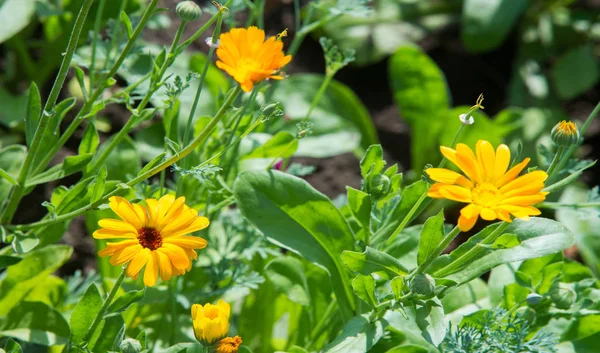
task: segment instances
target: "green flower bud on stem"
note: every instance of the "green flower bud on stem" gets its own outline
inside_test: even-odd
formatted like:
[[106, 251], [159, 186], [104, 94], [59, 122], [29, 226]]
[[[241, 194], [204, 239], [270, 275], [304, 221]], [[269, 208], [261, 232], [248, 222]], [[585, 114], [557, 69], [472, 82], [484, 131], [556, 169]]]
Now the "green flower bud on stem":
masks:
[[142, 348], [140, 342], [134, 339], [128, 338], [124, 340], [123, 340], [120, 345], [119, 347], [121, 352], [124, 353], [137, 353], [141, 352]]
[[194, 21], [201, 17], [202, 12], [201, 8], [193, 1], [182, 1], [176, 5], [176, 11], [177, 14], [182, 20], [187, 21]]
[[381, 198], [386, 195], [389, 191], [391, 183], [390, 179], [385, 175], [375, 175], [371, 180], [369, 184], [369, 188], [372, 195], [377, 199]]
[[430, 295], [434, 293], [435, 287], [435, 281], [430, 275], [426, 274], [418, 274], [413, 279], [410, 284], [410, 288], [413, 293], [417, 294], [426, 295]]
[[570, 288], [562, 287], [559, 285], [554, 285], [550, 291], [550, 296], [553, 302], [557, 308], [565, 310], [570, 308], [575, 301], [576, 297], [576, 293]]
[[567, 147], [576, 144], [579, 140], [580, 135], [579, 131], [577, 127], [574, 122], [568, 121], [561, 121], [553, 127], [551, 133], [551, 137], [554, 143], [559, 146], [563, 147]]

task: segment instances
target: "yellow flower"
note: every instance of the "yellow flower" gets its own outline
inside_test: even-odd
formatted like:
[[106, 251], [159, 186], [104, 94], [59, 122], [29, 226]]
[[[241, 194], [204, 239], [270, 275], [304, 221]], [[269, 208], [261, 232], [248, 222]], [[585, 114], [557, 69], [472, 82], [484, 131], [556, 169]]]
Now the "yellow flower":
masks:
[[240, 336], [236, 336], [234, 337], [227, 337], [221, 340], [218, 345], [216, 351], [216, 353], [237, 353], [240, 346], [242, 342], [242, 340]]
[[206, 345], [210, 345], [223, 338], [228, 334], [229, 327], [230, 305], [223, 300], [219, 300], [216, 306], [208, 303], [203, 306], [199, 304], [192, 305], [191, 312], [194, 331], [196, 339]]
[[284, 78], [276, 73], [281, 68], [290, 62], [292, 57], [291, 55], [284, 56], [283, 50], [283, 42], [276, 39], [276, 37], [271, 37], [265, 41], [265, 32], [253, 26], [248, 28], [236, 28], [232, 29], [227, 33], [221, 34], [219, 39], [220, 43], [217, 51], [217, 55], [219, 59], [216, 63], [217, 67], [225, 71], [240, 83], [242, 89], [246, 92], [251, 91], [256, 83], [260, 82], [268, 78], [280, 80]]
[[430, 178], [437, 182], [430, 187], [427, 196], [434, 198], [444, 198], [469, 204], [460, 211], [458, 226], [461, 231], [468, 231], [473, 227], [480, 215], [482, 219], [489, 221], [499, 219], [511, 223], [511, 215], [517, 218], [527, 219], [531, 216], [539, 215], [540, 211], [532, 206], [544, 200], [548, 193], [541, 191], [548, 176], [545, 171], [536, 171], [518, 176], [531, 159], [527, 158], [507, 171], [510, 163], [510, 149], [502, 143], [495, 151], [490, 142], [479, 140], [476, 145], [476, 153], [464, 144], [458, 143], [456, 150], [446, 147], [440, 148], [443, 155], [462, 170], [465, 176], [450, 170], [442, 168], [430, 168], [426, 170]]
[[116, 267], [127, 263], [126, 274], [135, 279], [145, 265], [144, 279], [145, 286], [153, 286], [156, 282], [160, 271], [160, 277], [164, 280], [168, 280], [173, 276], [182, 275], [191, 269], [192, 263], [190, 258], [197, 259], [197, 255], [194, 249], [201, 249], [207, 247], [207, 241], [202, 238], [186, 235], [207, 227], [209, 223], [208, 218], [198, 216], [197, 211], [185, 205], [185, 197], [176, 198], [171, 195], [165, 195], [158, 200], [154, 199], [146, 199], [146, 207], [139, 204], [131, 204], [122, 197], [110, 197], [108, 206], [122, 219], [102, 219], [98, 223], [101, 228], [92, 233], [95, 239], [126, 239], [122, 241], [107, 243], [107, 247], [99, 252], [99, 256], [111, 256], [110, 263]]

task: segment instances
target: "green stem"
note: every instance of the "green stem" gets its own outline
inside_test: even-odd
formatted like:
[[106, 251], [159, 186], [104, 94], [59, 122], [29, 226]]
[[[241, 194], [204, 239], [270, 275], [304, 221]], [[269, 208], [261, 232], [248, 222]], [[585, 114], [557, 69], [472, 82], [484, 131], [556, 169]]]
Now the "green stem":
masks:
[[89, 75], [90, 85], [89, 83], [90, 90], [93, 90], [96, 70], [96, 63], [97, 45], [101, 24], [101, 22], [104, 11], [106, 0], [100, 0], [99, 3], [95, 21], [93, 37], [91, 49], [91, 63], [89, 69]]
[[222, 13], [219, 12], [217, 19], [217, 23], [213, 32], [212, 38], [211, 42], [212, 44], [209, 50], [208, 55], [200, 79], [198, 87], [192, 107], [189, 114], [183, 140], [185, 145], [189, 143], [190, 136], [193, 129], [193, 123], [194, 117], [201, 94], [204, 84], [208, 69], [211, 63], [216, 44], [218, 40], [221, 29], [223, 16], [222, 17]]
[[333, 78], [333, 74], [329, 73], [325, 76], [325, 78], [316, 94], [313, 99], [310, 105], [307, 113], [305, 119], [309, 119], [314, 109], [319, 102], [322, 96], [331, 82]]
[[474, 246], [459, 257], [444, 267], [435, 272], [436, 277], [442, 277], [448, 275], [465, 266], [475, 258], [479, 255], [484, 248], [482, 245], [491, 245], [496, 239], [502, 235], [504, 231], [510, 224], [509, 222], [502, 222], [489, 235], [480, 242], [475, 244]]
[[292, 146], [295, 141], [297, 141], [297, 138], [294, 138], [293, 140], [288, 143], [286, 147], [277, 154], [277, 156], [275, 156], [266, 168], [266, 170], [270, 170], [281, 156]]
[[406, 278], [411, 280], [415, 275], [424, 273], [428, 270], [431, 265], [443, 252], [448, 246], [460, 233], [460, 229], [456, 226], [447, 234], [444, 237], [440, 243], [433, 251], [424, 262], [419, 265], [417, 269]]
[[394, 240], [410, 222], [414, 218], [416, 217], [416, 213], [420, 206], [427, 196], [427, 192], [424, 192], [420, 197], [415, 204], [410, 210], [398, 227], [394, 231], [388, 239], [386, 244], [391, 244]]
[[558, 165], [560, 160], [563, 155], [565, 148], [564, 146], [560, 146], [557, 150], [557, 151], [546, 173], [547, 173], [548, 177], [548, 180], [551, 180]]
[[94, 0], [85, 0], [79, 12], [72, 31], [62, 63], [52, 88], [48, 99], [41, 114], [30, 148], [21, 167], [17, 181], [18, 184], [14, 186], [8, 200], [6, 208], [0, 217], [0, 224], [10, 223], [12, 219], [24, 192], [24, 188], [33, 161], [37, 153], [49, 122], [52, 117], [52, 111], [60, 93], [70, 66], [87, 15]]
[[151, 0], [133, 34], [129, 39], [125, 47], [118, 58], [109, 71], [103, 78], [99, 85], [93, 92], [89, 99], [82, 108], [66, 130], [61, 136], [56, 144], [52, 145], [50, 149], [42, 160], [35, 169], [33, 175], [37, 174], [45, 168], [58, 151], [72, 135], [85, 118], [92, 108], [97, 99], [101, 96], [104, 91], [107, 81], [114, 76], [133, 48], [137, 39], [141, 34], [146, 24], [154, 13], [154, 8], [156, 7], [158, 0]]
[[[189, 38], [181, 44], [178, 48], [178, 50], [181, 50], [197, 40], [217, 19], [220, 13], [213, 15], [202, 27], [201, 27]], [[226, 7], [230, 6], [233, 1], [234, 0], [228, 0], [222, 7]]]
[[106, 299], [101, 306], [100, 310], [95, 317], [82, 340], [82, 347], [85, 347], [89, 341], [92, 337], [97, 327], [102, 320], [120, 287], [123, 280], [124, 280], [126, 273], [125, 267], [124, 266], [120, 274], [108, 295]]
[[264, 12], [266, 0], [258, 0], [258, 5], [256, 9], [257, 12], [256, 17], [257, 27], [261, 29], [264, 29]]
[[[207, 138], [230, 106], [241, 90], [239, 86], [237, 86], [227, 97], [223, 105], [211, 121], [193, 141], [176, 155], [172, 157], [128, 182], [125, 184], [131, 187], [155, 175], [183, 158], [193, 151]], [[105, 195], [97, 201], [88, 205], [68, 213], [60, 215], [53, 219], [49, 219], [28, 224], [7, 227], [16, 230], [27, 230], [65, 221], [83, 214], [90, 210], [92, 210], [105, 203], [112, 196], [116, 195], [121, 189], [117, 189]]]
[[[111, 43], [110, 48], [106, 55], [106, 59], [104, 65], [105, 70], [108, 66], [112, 52], [117, 48], [117, 44], [120, 40], [121, 34], [121, 24], [119, 16], [124, 11], [125, 11], [128, 0], [122, 0], [117, 17], [114, 22], [111, 31]], [[154, 2], [154, 6], [150, 5], [147, 7], [146, 12], [152, 7], [152, 10], [156, 6], [156, 2]]]
[[311, 332], [309, 337], [310, 337], [309, 342], [304, 346], [309, 351], [314, 342], [322, 332], [327, 325], [330, 320], [333, 319], [333, 315], [337, 306], [337, 301], [334, 299], [332, 299], [319, 321]]
[[544, 202], [537, 205], [535, 206], [538, 208], [556, 209], [567, 208], [579, 209], [580, 208], [595, 208], [600, 207], [600, 202], [580, 203], [575, 203], [571, 204], [556, 202]]
[[171, 346], [175, 344], [176, 338], [176, 334], [178, 325], [177, 318], [176, 303], [177, 281], [178, 277], [173, 277], [169, 283], [169, 300], [171, 320], [171, 324], [170, 343]]
[[295, 26], [295, 30], [298, 31], [300, 30], [301, 24], [301, 13], [300, 0], [294, 0], [294, 6]]

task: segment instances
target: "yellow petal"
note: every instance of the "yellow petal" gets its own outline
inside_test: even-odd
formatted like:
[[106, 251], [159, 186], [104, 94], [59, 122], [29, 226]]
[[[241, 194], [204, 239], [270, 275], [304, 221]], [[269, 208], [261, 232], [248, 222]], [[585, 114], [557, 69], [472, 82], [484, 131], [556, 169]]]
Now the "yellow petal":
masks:
[[472, 201], [471, 196], [471, 192], [463, 187], [455, 185], [446, 185], [444, 184], [439, 187], [439, 193], [448, 199], [460, 202], [470, 203]]
[[505, 173], [510, 163], [510, 150], [507, 145], [502, 144], [497, 147], [496, 151], [496, 155], [494, 166], [494, 174], [491, 180], [491, 182], [495, 184]]
[[482, 208], [481, 206], [473, 204], [470, 204], [461, 209], [460, 214], [466, 218], [469, 219], [473, 218], [478, 216]]
[[168, 281], [172, 276], [172, 266], [170, 260], [167, 255], [161, 252], [156, 251], [155, 253], [158, 255], [160, 274], [161, 279], [165, 280], [163, 281]]
[[471, 149], [465, 144], [459, 143], [456, 150], [456, 159], [458, 167], [467, 175], [471, 181], [479, 183], [483, 182], [481, 175], [480, 167], [477, 163], [476, 157]]
[[125, 231], [119, 231], [111, 230], [103, 228], [100, 228], [93, 233], [93, 237], [96, 239], [133, 239], [137, 238], [137, 232]]
[[207, 247], [207, 241], [203, 238], [191, 236], [178, 236], [174, 237], [165, 238], [163, 241], [164, 244], [173, 244], [183, 248], [187, 248], [200, 249]]
[[106, 218], [108, 219], [102, 219], [98, 221], [98, 225], [103, 228], [116, 231], [125, 232], [130, 232], [137, 233], [137, 229], [132, 226], [131, 224], [121, 220], [111, 219]]
[[114, 266], [120, 266], [128, 262], [137, 254], [142, 250], [142, 246], [138, 244], [128, 246], [124, 248], [117, 252], [110, 258], [109, 263]]
[[456, 184], [464, 187], [469, 189], [473, 187], [473, 183], [462, 175], [453, 171], [443, 168], [429, 168], [425, 170], [429, 177], [434, 181], [446, 184]]
[[480, 214], [482, 219], [489, 221], [495, 220], [497, 217], [497, 215], [495, 211], [489, 208], [482, 208]]
[[177, 217], [186, 209], [185, 202], [185, 197], [179, 197], [174, 201], [168, 209], [163, 218], [159, 220], [156, 226], [157, 230], [161, 231], [166, 225], [172, 222], [176, 221]]
[[532, 195], [518, 196], [511, 197], [504, 199], [501, 203], [502, 205], [506, 205], [527, 206], [534, 205], [541, 202], [545, 200], [546, 193], [540, 193]]
[[495, 171], [494, 167], [496, 157], [493, 146], [487, 141], [479, 140], [476, 145], [477, 161], [481, 168], [482, 176], [485, 181], [489, 181], [493, 179]]
[[530, 161], [530, 158], [525, 158], [523, 161], [512, 168], [495, 182], [495, 186], [499, 188], [506, 184], [507, 183], [513, 180], [517, 177]]
[[120, 218], [126, 222], [131, 224], [135, 229], [141, 228], [143, 224], [139, 218], [132, 205], [125, 199], [117, 196], [114, 196], [109, 198], [109, 206]]
[[535, 171], [523, 175], [509, 182], [503, 186], [499, 190], [500, 192], [505, 193], [509, 191], [519, 189], [525, 186], [531, 186], [531, 184], [541, 184], [543, 189], [543, 183], [548, 177], [545, 171]]
[[156, 282], [158, 278], [158, 256], [155, 251], [151, 251], [145, 268], [144, 275], [144, 282], [145, 286], [152, 287]]
[[230, 316], [230, 305], [226, 302], [221, 299], [220, 299], [217, 304], [217, 306], [220, 312], [223, 313], [224, 317], [228, 319]]
[[124, 241], [108, 243], [107, 242], [107, 247], [99, 252], [99, 256], [108, 256], [113, 254], [127, 247], [133, 246], [137, 244], [138, 244], [137, 240], [126, 240]]
[[163, 243], [162, 247], [157, 250], [163, 253], [168, 256], [174, 266], [178, 269], [182, 271], [186, 270], [190, 264], [191, 261], [183, 249], [179, 246], [167, 243]]
[[132, 258], [128, 265], [126, 269], [126, 274], [132, 278], [137, 275], [146, 264], [150, 256], [150, 249], [144, 248]]
[[462, 232], [466, 232], [472, 229], [475, 224], [477, 220], [478, 216], [476, 216], [471, 218], [467, 218], [462, 215], [459, 218], [458, 222], [458, 226], [459, 228]]

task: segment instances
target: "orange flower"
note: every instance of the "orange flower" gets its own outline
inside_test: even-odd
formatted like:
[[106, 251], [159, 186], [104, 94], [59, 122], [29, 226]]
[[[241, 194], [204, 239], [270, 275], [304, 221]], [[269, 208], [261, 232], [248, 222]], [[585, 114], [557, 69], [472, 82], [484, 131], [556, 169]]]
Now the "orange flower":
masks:
[[430, 168], [426, 170], [430, 178], [437, 182], [430, 187], [427, 196], [434, 198], [444, 198], [470, 204], [461, 209], [458, 226], [461, 231], [468, 231], [473, 227], [480, 215], [482, 219], [489, 221], [499, 219], [511, 223], [511, 215], [517, 218], [527, 219], [531, 216], [539, 215], [540, 211], [532, 206], [544, 200], [548, 193], [541, 191], [548, 176], [545, 171], [535, 171], [517, 177], [530, 161], [529, 157], [507, 171], [510, 163], [510, 149], [502, 143], [495, 151], [490, 142], [479, 140], [476, 145], [476, 154], [465, 144], [458, 143], [456, 150], [446, 147], [440, 148], [443, 155], [462, 170], [465, 176], [450, 170], [442, 168]]
[[251, 91], [256, 83], [260, 82], [268, 78], [280, 80], [284, 78], [276, 73], [278, 70], [290, 62], [292, 57], [291, 55], [284, 56], [283, 50], [283, 42], [275, 38], [277, 37], [271, 37], [265, 41], [265, 32], [253, 26], [248, 28], [234, 28], [227, 33], [221, 34], [219, 39], [220, 43], [217, 51], [217, 55], [219, 59], [216, 63], [217, 67], [225, 71], [237, 81], [245, 92]]
[[192, 263], [190, 258], [197, 259], [197, 255], [194, 249], [201, 249], [207, 247], [207, 241], [203, 238], [186, 235], [207, 227], [210, 221], [206, 218], [198, 216], [197, 211], [185, 205], [185, 197], [176, 198], [171, 195], [165, 195], [158, 200], [154, 199], [146, 199], [146, 207], [136, 204], [131, 204], [125, 199], [121, 197], [110, 197], [109, 206], [122, 220], [102, 219], [98, 223], [101, 228], [92, 233], [95, 239], [126, 239], [122, 241], [107, 243], [107, 247], [99, 252], [99, 256], [110, 256], [110, 263], [116, 267], [127, 263], [126, 274], [135, 279], [145, 266], [144, 281], [145, 286], [153, 286], [156, 282], [160, 271], [160, 277], [164, 280], [168, 280], [173, 276], [182, 275], [191, 269]]
[[240, 346], [242, 342], [242, 340], [240, 336], [236, 336], [234, 337], [227, 337], [222, 339], [219, 343], [216, 350], [217, 353], [237, 353]]

